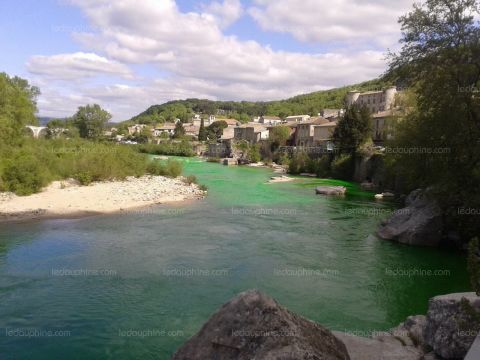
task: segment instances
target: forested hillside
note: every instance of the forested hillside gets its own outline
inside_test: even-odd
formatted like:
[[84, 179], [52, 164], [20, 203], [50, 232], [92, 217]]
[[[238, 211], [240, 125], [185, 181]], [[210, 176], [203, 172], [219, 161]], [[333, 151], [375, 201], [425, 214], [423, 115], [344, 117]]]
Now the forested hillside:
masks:
[[226, 116], [234, 118], [244, 122], [249, 121], [252, 116], [267, 115], [273, 115], [283, 117], [296, 114], [304, 114], [315, 115], [323, 109], [330, 108], [339, 108], [343, 107], [343, 102], [348, 91], [355, 89], [362, 91], [381, 89], [389, 84], [380, 79], [376, 79], [367, 82], [339, 88], [300, 95], [285, 100], [265, 102], [255, 102], [215, 101], [200, 99], [196, 99], [178, 100], [159, 105], [153, 105], [145, 111], [131, 119], [128, 123], [136, 123], [153, 124], [167, 121], [171, 121], [178, 118], [185, 122], [189, 120], [193, 113], [217, 114], [218, 110], [222, 110]]

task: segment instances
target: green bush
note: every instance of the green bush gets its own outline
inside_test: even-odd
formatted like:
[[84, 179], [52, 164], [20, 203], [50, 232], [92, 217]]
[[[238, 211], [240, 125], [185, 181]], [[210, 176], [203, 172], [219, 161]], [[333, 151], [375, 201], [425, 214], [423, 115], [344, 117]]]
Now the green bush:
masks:
[[293, 154], [289, 162], [289, 164], [288, 173], [293, 174], [299, 174], [306, 171], [307, 167], [308, 164], [310, 160], [308, 156], [305, 152], [299, 152]]
[[179, 156], [191, 157], [195, 155], [193, 148], [190, 142], [186, 141], [180, 142], [163, 142], [159, 144], [143, 144], [136, 146], [137, 151], [142, 153], [158, 155]]
[[183, 170], [182, 164], [178, 161], [177, 160], [169, 159], [167, 162], [167, 176], [173, 177], [175, 178], [181, 175]]
[[332, 176], [337, 179], [344, 180], [351, 180], [353, 176], [354, 168], [353, 160], [351, 155], [347, 155], [343, 154], [333, 160], [332, 165], [331, 163]]
[[147, 157], [126, 145], [104, 144], [81, 139], [39, 139], [34, 141], [24, 142], [17, 147], [0, 147], [0, 183], [3, 190], [12, 191], [20, 195], [24, 195], [39, 191], [45, 185], [54, 180], [60, 180], [73, 177], [83, 184], [87, 184], [93, 181], [112, 180], [121, 180], [129, 176], [140, 176], [146, 173], [147, 163]]
[[188, 175], [190, 176], [187, 176], [184, 180], [185, 183], [189, 185], [193, 184], [197, 184], [198, 182], [196, 176], [192, 175]]
[[91, 182], [92, 184], [93, 179], [92, 175], [88, 172], [81, 172], [74, 175], [73, 178], [77, 180], [83, 185], [89, 185]]
[[166, 163], [156, 160], [150, 162], [147, 167], [147, 172], [152, 175], [161, 176], [166, 176], [175, 178], [181, 175], [182, 171], [182, 165], [178, 160], [169, 159]]
[[6, 163], [3, 169], [2, 178], [2, 185], [6, 191], [10, 191], [20, 195], [29, 195], [39, 191], [50, 182], [51, 177], [47, 169], [40, 165], [38, 161], [33, 156], [24, 154], [14, 158]]

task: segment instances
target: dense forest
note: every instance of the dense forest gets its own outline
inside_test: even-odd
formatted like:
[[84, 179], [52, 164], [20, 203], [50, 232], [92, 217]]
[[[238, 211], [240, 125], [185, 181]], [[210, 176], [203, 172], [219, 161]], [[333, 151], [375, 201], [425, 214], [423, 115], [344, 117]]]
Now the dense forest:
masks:
[[234, 118], [243, 122], [248, 122], [253, 116], [268, 115], [278, 116], [283, 118], [290, 115], [301, 114], [317, 115], [321, 110], [329, 108], [340, 108], [344, 106], [344, 100], [348, 91], [354, 90], [365, 91], [381, 89], [389, 85], [384, 80], [378, 79], [373, 80], [354, 85], [328, 90], [315, 92], [308, 94], [299, 95], [286, 100], [263, 102], [251, 102], [243, 101], [239, 102], [231, 101], [215, 101], [203, 99], [191, 99], [171, 101], [164, 104], [151, 106], [145, 111], [129, 120], [127, 124], [133, 123], [150, 124], [161, 123], [167, 121], [172, 121], [177, 118], [185, 122], [189, 121], [193, 113], [212, 114], [223, 114], [228, 117]]

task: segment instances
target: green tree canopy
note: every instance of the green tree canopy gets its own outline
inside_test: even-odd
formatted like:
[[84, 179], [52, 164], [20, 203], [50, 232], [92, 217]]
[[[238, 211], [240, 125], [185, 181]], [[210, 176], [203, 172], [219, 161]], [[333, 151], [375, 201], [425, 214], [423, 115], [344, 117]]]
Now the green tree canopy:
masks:
[[479, 234], [479, 221], [473, 217], [459, 214], [458, 207], [480, 208], [480, 195], [478, 191], [480, 180], [480, 101], [479, 97], [480, 63], [480, 31], [479, 24], [473, 17], [479, 14], [479, 3], [474, 0], [429, 0], [422, 4], [416, 4], [411, 12], [399, 19], [403, 33], [401, 52], [392, 55], [388, 77], [405, 79], [413, 87], [417, 98], [416, 106], [399, 126], [395, 146], [413, 150], [400, 154], [390, 155], [396, 173], [400, 175], [410, 189], [418, 187], [432, 187], [447, 214], [446, 219], [450, 226], [460, 229], [466, 239]]
[[87, 105], [83, 107], [79, 107], [77, 112], [73, 117], [73, 121], [75, 125], [79, 130], [80, 136], [84, 138], [97, 139], [101, 137], [103, 133], [104, 128], [107, 123], [111, 118], [111, 115], [105, 110], [101, 108], [97, 103], [93, 105]]
[[356, 104], [347, 109], [343, 117], [339, 121], [333, 135], [334, 142], [337, 144], [341, 152], [351, 153], [355, 153], [361, 145], [371, 138], [371, 115], [367, 107], [358, 107]]
[[35, 114], [37, 110], [36, 105], [36, 99], [40, 93], [38, 88], [29, 84], [26, 80], [16, 77], [10, 77], [4, 73], [0, 73], [0, 143], [7, 144], [11, 144], [19, 141], [22, 132], [25, 125], [37, 125], [37, 120]]
[[270, 129], [269, 136], [270, 140], [276, 149], [277, 147], [286, 145], [287, 140], [290, 138], [291, 132], [290, 128], [286, 126], [280, 125], [281, 126], [276, 126]]
[[201, 122], [199, 130], [198, 140], [201, 141], [206, 141], [207, 139], [207, 131], [204, 124], [204, 119], [201, 119]]
[[178, 121], [175, 125], [174, 133], [173, 137], [176, 138], [182, 138], [184, 135], [185, 137], [185, 129], [181, 121]]
[[214, 141], [218, 140], [222, 137], [223, 133], [223, 129], [227, 128], [229, 126], [228, 125], [225, 121], [221, 120], [220, 121], [216, 121], [207, 127], [207, 134], [208, 140], [214, 140]]

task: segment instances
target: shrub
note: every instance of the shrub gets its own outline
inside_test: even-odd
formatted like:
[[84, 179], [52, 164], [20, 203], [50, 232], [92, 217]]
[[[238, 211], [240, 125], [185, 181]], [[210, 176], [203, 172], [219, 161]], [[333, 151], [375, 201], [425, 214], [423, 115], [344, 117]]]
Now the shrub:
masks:
[[167, 162], [167, 176], [173, 177], [176, 178], [176, 177], [180, 176], [183, 170], [182, 164], [178, 161], [177, 160], [169, 159]]
[[190, 175], [185, 178], [184, 177], [184, 182], [189, 185], [193, 184], [197, 184], [198, 181], [197, 180], [196, 176], [192, 175]]
[[88, 172], [81, 172], [74, 175], [73, 178], [79, 181], [81, 185], [88, 185], [92, 183], [93, 182], [93, 178], [91, 174]]
[[289, 166], [288, 173], [293, 174], [299, 174], [305, 171], [306, 171], [308, 163], [310, 160], [307, 154], [303, 152], [298, 152], [300, 153], [294, 153], [292, 157], [289, 162]]
[[257, 145], [251, 145], [248, 150], [247, 160], [252, 163], [256, 163], [260, 161], [261, 159], [260, 151], [260, 147]]
[[169, 159], [166, 163], [155, 160], [150, 162], [147, 167], [147, 172], [153, 175], [162, 176], [166, 176], [175, 178], [181, 175], [182, 171], [182, 165], [178, 160]]
[[137, 151], [144, 153], [150, 154], [159, 155], [180, 156], [191, 157], [195, 155], [192, 145], [187, 141], [180, 142], [163, 142], [159, 144], [143, 144], [136, 146]]
[[344, 154], [334, 159], [331, 165], [332, 175], [334, 178], [344, 180], [351, 180], [353, 176], [354, 168], [353, 159], [351, 155], [346, 155]]
[[47, 185], [50, 180], [50, 175], [46, 169], [40, 165], [33, 156], [23, 154], [7, 162], [3, 169], [2, 180], [2, 185], [5, 189], [5, 190], [13, 192], [19, 195], [28, 195], [40, 191], [43, 187]]

